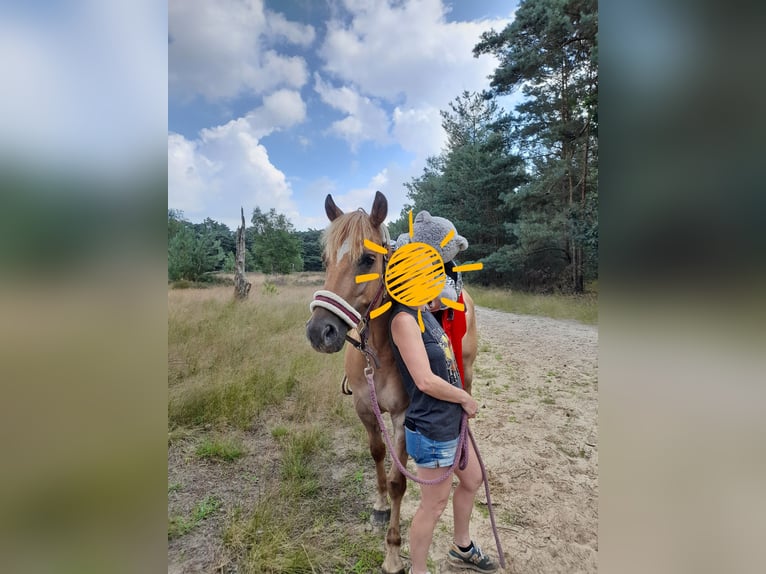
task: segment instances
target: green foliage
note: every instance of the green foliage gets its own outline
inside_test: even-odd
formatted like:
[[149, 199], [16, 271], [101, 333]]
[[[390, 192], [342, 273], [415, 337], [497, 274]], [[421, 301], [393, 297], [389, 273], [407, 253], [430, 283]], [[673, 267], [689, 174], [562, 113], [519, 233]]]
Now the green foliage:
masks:
[[199, 235], [209, 234], [220, 243], [222, 249], [225, 254], [236, 254], [236, 235], [225, 224], [217, 222], [208, 217], [202, 223], [193, 225], [195, 232]]
[[[442, 156], [429, 158], [423, 175], [408, 184], [409, 196], [414, 201], [414, 212], [425, 209], [436, 215], [446, 217], [454, 223], [460, 233], [469, 239], [469, 249], [459, 255], [460, 261], [475, 261], [485, 258], [513, 240], [505, 224], [516, 216], [505, 200], [506, 194], [522, 185], [526, 180], [523, 162], [518, 155], [510, 152], [506, 140], [506, 125], [496, 102], [479, 94], [465, 92], [450, 104], [450, 111], [442, 111], [443, 126], [447, 132], [449, 144]], [[487, 270], [475, 276], [485, 282], [501, 282], [506, 278], [500, 270], [487, 265]], [[402, 214], [401, 223], [408, 226], [407, 218]]]
[[189, 223], [185, 221], [182, 210], [172, 209], [168, 209], [168, 244], [171, 240], [185, 225]]
[[197, 235], [190, 225], [182, 224], [169, 241], [168, 254], [168, 276], [171, 281], [182, 279], [193, 281], [199, 281], [205, 274], [216, 270], [224, 257], [219, 241], [215, 239], [211, 232], [207, 232]]
[[259, 208], [255, 208], [251, 220], [253, 225], [252, 246], [253, 262], [256, 269], [271, 274], [276, 273], [283, 274], [303, 270], [303, 261], [301, 256], [302, 246], [301, 240], [294, 232], [293, 224], [283, 214], [279, 214], [273, 208], [267, 213], [262, 212]]
[[294, 233], [302, 242], [303, 271], [323, 271], [324, 268], [322, 258], [322, 248], [320, 242], [321, 230], [310, 229], [307, 231], [298, 231]]
[[[400, 214], [399, 218], [391, 222], [387, 225], [391, 239], [395, 241], [398, 236], [409, 231], [409, 211], [413, 208], [413, 218], [416, 213], [412, 205], [406, 203]], [[434, 215], [438, 215], [435, 212]]]
[[506, 225], [513, 241], [499, 253], [485, 260], [485, 265], [503, 272], [511, 269], [514, 279], [527, 288], [560, 289], [583, 292], [585, 280], [597, 277], [598, 227], [598, 97], [597, 40], [598, 18], [596, 0], [525, 0], [520, 4], [513, 22], [500, 32], [491, 31], [484, 34], [474, 50], [475, 55], [493, 53], [501, 62], [490, 80], [495, 96], [521, 90], [526, 97], [512, 117], [511, 141], [523, 152], [530, 178], [526, 184], [504, 195], [508, 208], [518, 215]]
[[229, 273], [234, 273], [236, 270], [236, 257], [234, 253], [230, 252], [225, 255], [222, 266], [222, 271]]

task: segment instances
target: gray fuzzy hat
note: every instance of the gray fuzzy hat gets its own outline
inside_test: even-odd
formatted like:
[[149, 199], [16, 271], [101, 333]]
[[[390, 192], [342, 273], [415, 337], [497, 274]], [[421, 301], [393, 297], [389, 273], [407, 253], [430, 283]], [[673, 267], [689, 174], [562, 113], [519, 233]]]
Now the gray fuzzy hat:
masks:
[[[442, 217], [432, 216], [429, 212], [424, 210], [419, 212], [414, 219], [413, 224], [413, 242], [421, 242], [427, 244], [435, 249], [441, 256], [444, 262], [450, 261], [456, 257], [458, 253], [468, 248], [468, 241], [463, 237], [458, 234], [456, 229], [452, 222]], [[441, 247], [441, 243], [450, 231], [454, 231], [454, 235], [444, 247]]]
[[404, 245], [408, 244], [411, 240], [408, 233], [403, 233], [398, 236], [398, 237], [394, 245], [394, 250], [398, 249]]

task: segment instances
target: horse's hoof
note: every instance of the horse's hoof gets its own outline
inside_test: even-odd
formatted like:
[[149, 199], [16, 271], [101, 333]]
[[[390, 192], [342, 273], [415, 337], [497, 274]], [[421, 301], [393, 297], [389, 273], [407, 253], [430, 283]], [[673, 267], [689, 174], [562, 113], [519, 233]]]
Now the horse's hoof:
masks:
[[374, 526], [379, 527], [385, 526], [389, 522], [391, 513], [390, 509], [386, 510], [373, 510], [371, 517], [371, 521]]

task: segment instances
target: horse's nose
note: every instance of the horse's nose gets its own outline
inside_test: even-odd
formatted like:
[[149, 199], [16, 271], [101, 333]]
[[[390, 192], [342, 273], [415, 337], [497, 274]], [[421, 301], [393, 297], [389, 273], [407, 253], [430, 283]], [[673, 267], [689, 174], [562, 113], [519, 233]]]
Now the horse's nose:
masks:
[[329, 347], [334, 346], [336, 339], [337, 334], [337, 330], [333, 324], [329, 323], [326, 324], [321, 333], [324, 344]]
[[328, 353], [334, 353], [339, 351], [343, 348], [345, 340], [344, 324], [334, 317], [313, 317], [307, 325], [306, 334], [313, 348], [319, 352]]

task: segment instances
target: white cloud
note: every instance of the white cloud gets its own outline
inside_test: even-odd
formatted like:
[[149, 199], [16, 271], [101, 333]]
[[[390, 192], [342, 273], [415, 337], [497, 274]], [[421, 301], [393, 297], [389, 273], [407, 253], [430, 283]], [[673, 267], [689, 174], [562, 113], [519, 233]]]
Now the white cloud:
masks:
[[271, 163], [267, 150], [260, 140], [267, 135], [282, 128], [289, 127], [305, 119], [306, 110], [298, 92], [281, 90], [264, 98], [264, 105], [243, 116], [225, 124], [201, 130], [197, 139], [189, 140], [180, 134], [168, 133], [168, 206], [183, 210], [190, 219], [209, 217], [235, 228], [238, 224], [238, 209], [240, 205], [250, 214], [256, 206], [266, 209], [274, 208], [285, 215], [295, 223], [299, 223], [299, 215], [293, 196], [292, 188], [284, 173]]
[[170, 40], [168, 48], [168, 81], [171, 98], [190, 99], [198, 93], [209, 100], [232, 98], [244, 93], [263, 94], [283, 86], [299, 88], [307, 82], [308, 74], [305, 60], [297, 56], [288, 57], [275, 51], [274, 46], [282, 41], [305, 47], [314, 42], [315, 32], [312, 26], [288, 21], [283, 16], [264, 9], [263, 0], [170, 0], [168, 6], [168, 25]]
[[330, 131], [349, 142], [352, 150], [356, 150], [359, 144], [365, 141], [372, 141], [385, 144], [391, 140], [388, 133], [390, 123], [386, 112], [370, 98], [359, 94], [354, 88], [349, 86], [333, 87], [322, 79], [319, 74], [315, 74], [315, 89], [325, 103], [346, 114], [345, 118], [332, 123]]
[[306, 106], [298, 92], [287, 90], [280, 90], [263, 98], [263, 105], [249, 112], [245, 116], [211, 128], [203, 128], [200, 132], [203, 140], [208, 141], [229, 138], [235, 130], [239, 130], [241, 134], [247, 133], [249, 137], [259, 140], [275, 131], [290, 127], [305, 120], [306, 116]]
[[168, 205], [190, 214], [204, 211], [206, 196], [213, 197], [217, 191], [217, 187], [214, 183], [214, 176], [218, 166], [197, 150], [198, 142], [186, 140], [181, 134], [169, 133], [168, 138]]
[[315, 32], [312, 26], [288, 21], [282, 14], [272, 12], [267, 10], [266, 13], [269, 29], [274, 37], [282, 37], [291, 43], [305, 47], [309, 46], [315, 40]]
[[[509, 19], [482, 20], [471, 22], [447, 22], [445, 4], [440, 0], [426, 0], [402, 3], [389, 0], [345, 0], [344, 5], [352, 18], [337, 17], [328, 22], [326, 36], [319, 50], [325, 73], [338, 81], [356, 86], [358, 96], [381, 100], [397, 106], [393, 116], [393, 135], [401, 145], [421, 158], [438, 153], [445, 141], [438, 110], [447, 108], [449, 102], [464, 91], [480, 91], [488, 86], [487, 78], [499, 64], [493, 56], [473, 57], [472, 50], [479, 40], [481, 33], [491, 28], [502, 30]], [[351, 131], [356, 125], [350, 122], [347, 128]]]
[[389, 208], [386, 221], [391, 221], [398, 218], [403, 207], [408, 202], [406, 189], [404, 183], [410, 181], [418, 172], [421, 166], [414, 162], [406, 166], [392, 162], [372, 176], [367, 184], [362, 187], [352, 189], [344, 193], [332, 193], [336, 204], [345, 212], [352, 211], [362, 207], [369, 213], [376, 191], [380, 191], [386, 196]]
[[478, 90], [487, 86], [487, 78], [495, 69], [497, 62], [493, 57], [485, 56], [474, 58], [472, 52], [482, 33], [490, 28], [501, 29], [508, 23], [507, 19], [485, 20], [470, 22], [446, 22], [445, 8], [442, 0], [425, 0], [401, 4], [385, 0], [371, 2], [347, 1], [346, 6], [353, 17], [349, 23], [337, 18], [329, 22], [326, 38], [319, 52], [325, 63], [324, 69], [338, 78], [358, 85], [361, 92], [395, 102], [403, 96], [411, 107], [426, 104], [441, 106], [465, 90]]
[[404, 108], [396, 107], [393, 113], [393, 133], [400, 145], [405, 149], [413, 153], [419, 158], [424, 158], [437, 152], [446, 140], [446, 134], [441, 125], [440, 109], [434, 107], [425, 106], [418, 108]]
[[258, 131], [264, 131], [262, 137], [276, 129], [288, 128], [304, 121], [306, 117], [306, 105], [297, 91], [282, 89], [263, 98], [263, 105], [246, 116], [252, 127]]

